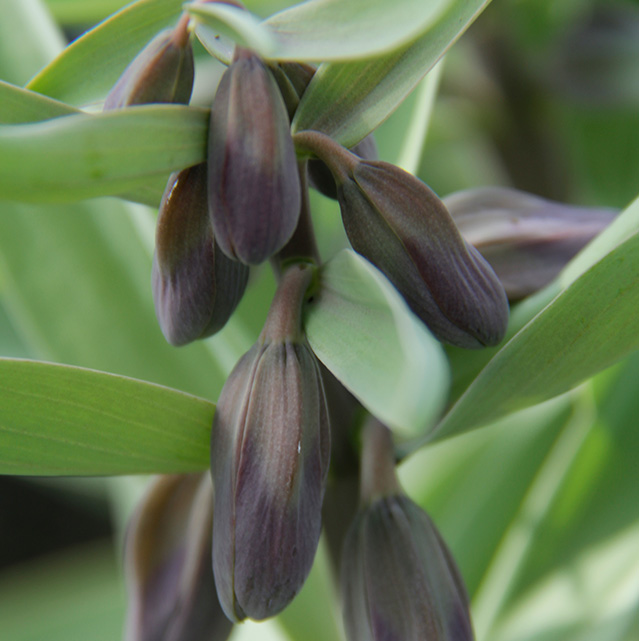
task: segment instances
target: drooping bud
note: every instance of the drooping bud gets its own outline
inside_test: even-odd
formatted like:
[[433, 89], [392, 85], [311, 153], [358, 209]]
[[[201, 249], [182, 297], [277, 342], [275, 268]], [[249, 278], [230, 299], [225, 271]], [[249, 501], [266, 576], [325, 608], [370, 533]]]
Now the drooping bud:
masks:
[[535, 292], [551, 282], [574, 256], [612, 221], [617, 214], [616, 210], [579, 207], [557, 203], [513, 189], [490, 187], [457, 192], [446, 197], [444, 202], [465, 239], [479, 250], [492, 267], [502, 283], [510, 301], [517, 301]]
[[362, 477], [363, 504], [347, 535], [342, 556], [341, 581], [345, 625], [349, 641], [472, 641], [474, 637], [470, 620], [468, 599], [462, 578], [449, 551], [428, 515], [401, 491], [394, 472], [390, 437], [385, 427], [373, 421], [365, 431]]
[[141, 51], [125, 70], [107, 96], [104, 105], [104, 111], [135, 105], [157, 103], [168, 103], [189, 104], [194, 80], [194, 64], [193, 53], [187, 28], [188, 18], [184, 17], [174, 29], [168, 29], [161, 32]]
[[209, 164], [209, 207], [217, 242], [228, 256], [248, 264], [259, 264], [280, 250], [292, 236], [299, 218], [301, 195], [295, 152], [290, 133], [290, 125], [286, 108], [276, 82], [260, 58], [249, 50], [236, 47], [234, 61], [223, 75], [218, 87], [211, 110], [208, 156]]
[[228, 637], [232, 626], [222, 611], [217, 598], [211, 566], [211, 545], [213, 510], [213, 488], [208, 474], [163, 476], [154, 481], [130, 523], [125, 543], [125, 567], [130, 596], [126, 633], [126, 641], [222, 641]]
[[318, 363], [301, 332], [301, 306], [314, 269], [309, 266], [294, 265], [284, 273], [258, 342], [238, 363], [226, 382], [219, 399], [213, 424], [211, 447], [211, 463], [215, 489], [216, 516], [214, 525], [213, 564], [217, 590], [224, 611], [231, 620], [238, 621], [248, 617], [259, 620], [275, 615], [291, 601], [301, 588], [311, 568], [320, 534], [322, 501], [329, 462], [330, 438], [326, 400]]
[[248, 279], [248, 267], [227, 257], [215, 242], [207, 206], [206, 165], [202, 163], [173, 174], [169, 180], [161, 202], [156, 231], [156, 247], [152, 270], [152, 287], [156, 313], [161, 328], [168, 342], [174, 345], [182, 345], [214, 334], [224, 326], [242, 298]]
[[503, 288], [491, 267], [473, 247], [464, 241], [442, 201], [422, 181], [392, 164], [381, 161], [364, 161], [318, 132], [301, 132], [294, 137], [300, 148], [309, 150], [317, 155], [329, 166], [337, 182], [337, 191], [345, 230], [354, 249], [381, 270], [400, 292], [413, 311], [440, 340], [462, 347], [473, 348], [497, 344], [504, 336], [508, 320], [508, 302]]

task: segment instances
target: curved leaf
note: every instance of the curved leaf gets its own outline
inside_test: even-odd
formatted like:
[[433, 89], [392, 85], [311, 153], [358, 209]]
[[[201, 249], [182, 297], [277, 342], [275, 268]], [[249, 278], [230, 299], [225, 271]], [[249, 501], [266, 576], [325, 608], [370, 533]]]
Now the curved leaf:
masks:
[[187, 472], [205, 470], [209, 465], [209, 441], [214, 405], [202, 399], [171, 389], [132, 379], [85, 369], [33, 361], [0, 359], [0, 473], [7, 474], [49, 475], [96, 475]]
[[385, 55], [367, 60], [342, 63], [328, 63], [321, 65], [304, 93], [292, 123], [293, 132], [308, 130], [320, 131], [332, 137], [349, 149], [371, 132], [389, 116], [487, 5], [490, 0], [453, 0], [448, 8], [428, 30], [414, 41]]
[[156, 105], [119, 110], [95, 115], [82, 114], [63, 117], [40, 123], [0, 126], [0, 197], [31, 202], [60, 202], [121, 193], [139, 186], [142, 178], [168, 174], [172, 171], [197, 163], [204, 159], [208, 118], [206, 110], [180, 106]]
[[392, 427], [412, 435], [423, 433], [440, 412], [447, 392], [449, 379], [447, 364], [441, 345], [412, 313], [395, 289], [377, 269], [353, 251], [345, 249], [321, 268], [321, 288], [307, 308], [305, 319], [306, 334], [313, 350], [324, 364], [373, 414]]
[[5, 82], [0, 81], [0, 124], [17, 124], [44, 120], [78, 113], [78, 110], [70, 106], [42, 95]]
[[179, 17], [183, 0], [140, 0], [128, 6], [100, 24], [67, 47], [29, 82], [27, 88], [75, 105], [87, 104], [102, 99], [137, 53], [161, 30], [173, 24]]
[[587, 378], [604, 369], [639, 347], [639, 234], [635, 234], [584, 274], [556, 298], [502, 348], [482, 371], [430, 436], [429, 440], [452, 436], [480, 426], [511, 412], [538, 403], [569, 390]]

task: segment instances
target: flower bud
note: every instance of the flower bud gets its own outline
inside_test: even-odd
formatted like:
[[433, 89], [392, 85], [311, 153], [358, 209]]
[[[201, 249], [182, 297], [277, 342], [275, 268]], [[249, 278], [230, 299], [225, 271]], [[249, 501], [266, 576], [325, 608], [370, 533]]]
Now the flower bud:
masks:
[[104, 105], [104, 111], [135, 105], [154, 103], [174, 103], [189, 104], [194, 80], [194, 66], [193, 53], [186, 27], [186, 22], [181, 21], [175, 29], [168, 29], [161, 32], [144, 48], [125, 70], [107, 96]]
[[[364, 454], [362, 464], [363, 504], [346, 537], [342, 557], [341, 580], [344, 620], [349, 641], [472, 641], [474, 637], [470, 620], [468, 597], [461, 576], [449, 551], [428, 515], [402, 492], [392, 470], [392, 445], [384, 427], [377, 423], [376, 433], [365, 435]], [[370, 449], [376, 450], [371, 457]]]
[[211, 566], [211, 544], [213, 509], [213, 488], [208, 474], [158, 477], [153, 483], [129, 525], [125, 545], [125, 567], [130, 596], [126, 633], [126, 641], [222, 641], [227, 638], [232, 626], [221, 609], [217, 599]]
[[174, 345], [182, 345], [213, 334], [224, 326], [242, 298], [248, 279], [248, 267], [227, 257], [219, 248], [214, 238], [206, 201], [206, 165], [203, 163], [173, 174], [170, 178], [161, 202], [156, 231], [156, 248], [152, 270], [152, 285], [156, 314], [167, 341]]
[[381, 270], [397, 288], [413, 311], [440, 340], [466, 349], [498, 344], [505, 334], [508, 320], [508, 305], [504, 289], [490, 266], [473, 247], [464, 241], [443, 203], [423, 182], [398, 167], [382, 161], [362, 161], [349, 153], [337, 166], [338, 187], [337, 191], [345, 229], [353, 248]]
[[251, 51], [237, 47], [234, 61], [222, 76], [212, 105], [208, 151], [209, 169], [209, 207], [216, 238], [221, 248], [228, 256], [248, 264], [259, 264], [280, 250], [291, 237], [297, 225], [301, 203], [301, 196], [296, 157], [290, 133], [290, 125], [286, 108], [276, 82], [260, 58]]
[[310, 571], [320, 535], [321, 509], [329, 461], [330, 439], [326, 401], [318, 362], [300, 332], [301, 303], [313, 272], [310, 267], [294, 266], [285, 272], [272, 305], [263, 331], [256, 345], [242, 357], [230, 375], [219, 397], [212, 429], [211, 461], [215, 490], [216, 519], [214, 524], [213, 565], [217, 590], [224, 611], [231, 620], [238, 621], [248, 617], [260, 620], [277, 614], [295, 597]]
[[490, 264], [502, 283], [510, 301], [517, 301], [537, 291], [552, 281], [573, 257], [611, 222], [617, 214], [616, 210], [579, 207], [561, 204], [512, 189], [493, 187], [467, 190], [449, 195], [444, 201], [464, 238], [479, 250], [482, 255]]

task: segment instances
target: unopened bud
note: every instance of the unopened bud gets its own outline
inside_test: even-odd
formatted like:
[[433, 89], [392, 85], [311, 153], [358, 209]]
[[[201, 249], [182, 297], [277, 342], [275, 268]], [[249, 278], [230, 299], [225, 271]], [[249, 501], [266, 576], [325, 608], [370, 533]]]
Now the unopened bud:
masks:
[[402, 295], [412, 310], [440, 340], [465, 348], [475, 348], [500, 343], [507, 328], [509, 308], [504, 289], [491, 267], [473, 247], [464, 241], [442, 201], [421, 181], [407, 172], [387, 162], [362, 160], [325, 135], [318, 132], [306, 131], [295, 134], [295, 144], [301, 153], [313, 154], [326, 163], [335, 178], [344, 227], [353, 248], [381, 270]]
[[391, 449], [390, 438], [380, 431], [384, 427], [378, 424], [372, 434], [366, 435], [362, 465], [363, 504], [347, 535], [342, 556], [341, 579], [344, 619], [349, 641], [472, 641], [474, 637], [470, 619], [468, 598], [461, 576], [449, 551], [428, 515], [402, 492], [391, 469], [393, 463], [391, 451], [382, 451], [385, 446]]
[[107, 96], [104, 105], [105, 111], [134, 105], [156, 103], [169, 103], [188, 104], [192, 92], [194, 77], [194, 64], [192, 47], [186, 29], [186, 24], [183, 19], [176, 28], [162, 31], [144, 48], [125, 70]]
[[216, 516], [214, 525], [213, 564], [217, 590], [224, 611], [231, 620], [238, 621], [248, 617], [259, 620], [275, 615], [288, 605], [301, 588], [311, 568], [320, 534], [322, 501], [329, 462], [330, 438], [326, 400], [318, 363], [301, 333], [301, 305], [312, 274], [310, 267], [292, 266], [285, 272], [258, 343], [237, 363], [221, 393], [213, 422], [211, 463], [215, 489]]
[[211, 545], [213, 510], [213, 488], [208, 474], [195, 475], [163, 476], [154, 481], [129, 525], [125, 545], [125, 566], [130, 597], [126, 633], [126, 641], [222, 641], [228, 637], [232, 627], [218, 603], [211, 566]]
[[152, 271], [152, 287], [157, 319], [168, 342], [174, 345], [183, 345], [197, 339], [212, 335], [224, 326], [242, 298], [248, 279], [248, 267], [227, 257], [215, 242], [207, 207], [206, 164], [200, 164], [171, 175], [161, 202], [156, 231], [156, 248]]
[[280, 250], [291, 237], [297, 225], [301, 203], [301, 193], [295, 152], [290, 133], [290, 125], [286, 108], [276, 82], [260, 58], [251, 51], [237, 47], [234, 61], [222, 76], [212, 105], [208, 151], [209, 169], [209, 204], [212, 222], [219, 245], [228, 256], [248, 264], [259, 264]]
[[611, 222], [617, 214], [615, 210], [572, 206], [554, 202], [513, 189], [493, 187], [462, 191], [448, 196], [443, 200], [466, 241], [476, 247], [493, 268], [503, 285], [510, 301], [517, 301], [535, 292], [550, 283], [576, 254]]

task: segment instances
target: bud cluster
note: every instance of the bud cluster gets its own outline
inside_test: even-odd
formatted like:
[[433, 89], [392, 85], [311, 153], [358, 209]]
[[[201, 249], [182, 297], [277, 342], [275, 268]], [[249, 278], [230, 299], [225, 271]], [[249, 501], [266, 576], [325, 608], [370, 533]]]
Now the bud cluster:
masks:
[[[292, 137], [290, 123], [316, 68], [305, 63], [266, 61], [249, 48], [236, 46], [232, 60], [222, 75], [211, 106], [206, 161], [170, 175], [160, 206], [152, 271], [152, 292], [160, 328], [169, 343], [179, 346], [210, 336], [224, 327], [243, 297], [251, 267], [270, 261], [279, 283], [260, 336], [231, 372], [220, 395], [211, 431], [211, 478], [171, 477], [158, 482], [134, 519], [127, 544], [132, 592], [129, 640], [224, 640], [232, 622], [275, 616], [298, 594], [311, 568], [322, 528], [322, 513], [341, 522], [328, 524], [329, 538], [337, 539], [345, 622], [350, 641], [470, 641], [473, 637], [467, 594], [453, 558], [429, 517], [402, 492], [396, 477], [392, 440], [387, 429], [371, 417], [363, 431], [363, 453], [353, 446], [362, 409], [320, 364], [304, 336], [303, 307], [316, 286], [321, 258], [315, 242], [308, 195], [309, 186], [338, 201], [345, 232], [352, 248], [382, 271], [416, 315], [441, 342], [472, 349], [500, 343], [506, 331], [510, 302], [542, 287], [578, 249], [611, 218], [609, 212], [577, 212], [514, 192], [465, 193], [442, 201], [425, 183], [394, 165], [379, 160], [372, 135], [349, 150], [318, 131], [302, 131]], [[105, 110], [158, 102], [188, 104], [195, 76], [189, 19], [185, 15], [174, 28], [158, 34], [132, 62], [106, 98]], [[359, 509], [325, 509], [324, 502], [332, 453], [334, 478], [361, 471]], [[538, 237], [538, 219], [553, 222], [554, 234]]]

